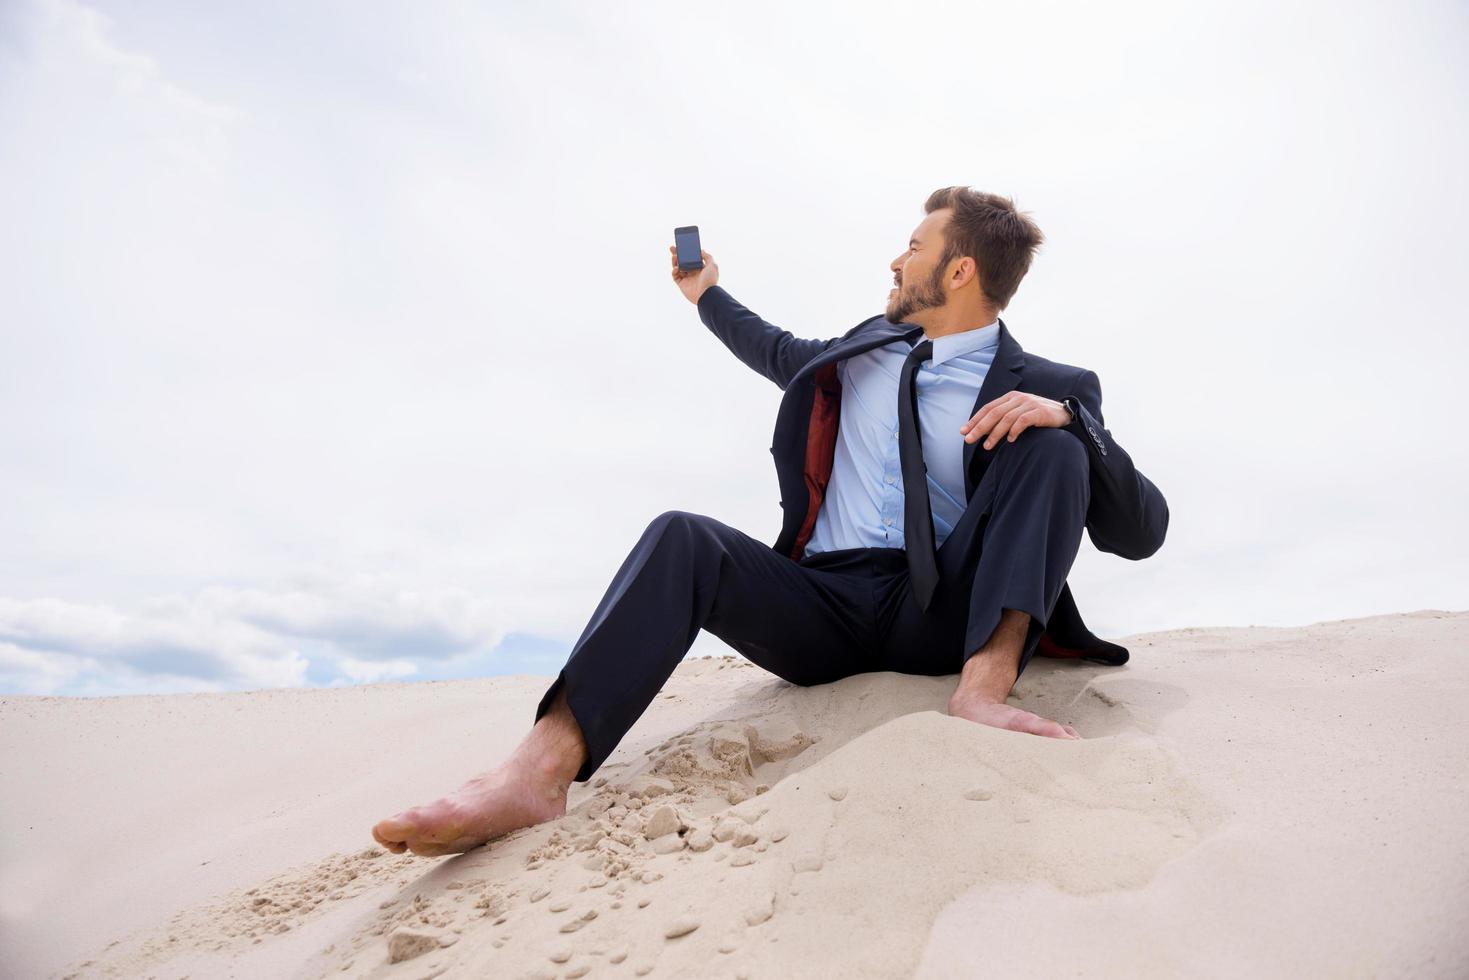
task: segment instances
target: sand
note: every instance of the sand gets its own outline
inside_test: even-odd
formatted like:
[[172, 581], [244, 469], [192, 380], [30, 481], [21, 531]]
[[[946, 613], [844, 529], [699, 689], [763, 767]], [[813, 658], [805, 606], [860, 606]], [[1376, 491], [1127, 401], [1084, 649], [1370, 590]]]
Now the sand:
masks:
[[5, 696], [1, 701], [0, 975], [28, 977], [965, 977], [1005, 974], [1087, 976], [1469, 976], [1469, 612], [1423, 611], [1301, 626], [1189, 629], [1124, 637], [1134, 656], [1124, 668], [1036, 659], [1010, 701], [1079, 728], [1080, 743], [994, 730], [944, 713], [955, 680], [873, 672], [815, 688], [794, 687], [735, 657], [686, 660], [590, 784], [573, 784], [567, 815], [463, 855], [432, 859], [385, 853], [369, 836], [375, 820], [436, 797], [504, 758], [527, 728], [550, 678], [519, 677], [321, 689], [86, 699]]

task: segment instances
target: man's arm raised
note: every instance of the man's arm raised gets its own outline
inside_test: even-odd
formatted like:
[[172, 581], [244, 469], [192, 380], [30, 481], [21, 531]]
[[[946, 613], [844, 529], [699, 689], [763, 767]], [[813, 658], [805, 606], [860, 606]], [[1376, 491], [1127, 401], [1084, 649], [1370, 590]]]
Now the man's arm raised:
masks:
[[670, 245], [673, 280], [688, 299], [696, 305], [701, 319], [711, 332], [743, 362], [783, 389], [804, 364], [819, 354], [835, 341], [802, 339], [768, 322], [742, 305], [718, 284], [718, 268], [708, 251], [700, 251], [705, 264], [702, 270], [679, 270], [675, 249]]

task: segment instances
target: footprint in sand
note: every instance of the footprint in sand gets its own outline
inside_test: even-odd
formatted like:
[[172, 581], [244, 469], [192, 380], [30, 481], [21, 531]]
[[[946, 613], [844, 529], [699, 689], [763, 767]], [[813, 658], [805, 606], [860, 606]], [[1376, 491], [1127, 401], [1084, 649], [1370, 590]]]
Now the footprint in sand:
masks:
[[778, 723], [766, 722], [764, 732], [752, 725], [746, 727], [743, 733], [748, 744], [751, 761], [757, 767], [764, 764], [788, 759], [797, 755], [816, 742], [816, 738], [799, 729], [778, 731], [772, 726]]

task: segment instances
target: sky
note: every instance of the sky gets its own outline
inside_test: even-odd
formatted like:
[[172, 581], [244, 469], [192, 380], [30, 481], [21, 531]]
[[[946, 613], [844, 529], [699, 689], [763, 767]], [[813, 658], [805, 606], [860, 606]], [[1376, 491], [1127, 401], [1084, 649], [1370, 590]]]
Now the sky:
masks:
[[[1104, 638], [1183, 627], [1291, 625], [1422, 609], [1469, 609], [1464, 398], [1469, 142], [1469, 9], [1460, 3], [783, 4], [199, 4], [3, 0], [0, 28], [0, 693], [91, 696], [556, 673], [630, 548], [662, 511], [702, 512], [772, 544], [782, 516], [769, 447], [781, 390], [740, 364], [712, 335], [667, 275], [673, 227], [697, 223], [726, 290], [763, 317], [802, 337], [835, 338], [885, 308], [891, 273], [932, 189], [959, 183], [1012, 197], [1047, 237], [1003, 320], [1025, 350], [1099, 373], [1106, 428], [1170, 503], [1169, 537], [1157, 555], [1135, 563], [1082, 544], [1069, 580], [1086, 623]], [[691, 656], [730, 651], [705, 632]]]

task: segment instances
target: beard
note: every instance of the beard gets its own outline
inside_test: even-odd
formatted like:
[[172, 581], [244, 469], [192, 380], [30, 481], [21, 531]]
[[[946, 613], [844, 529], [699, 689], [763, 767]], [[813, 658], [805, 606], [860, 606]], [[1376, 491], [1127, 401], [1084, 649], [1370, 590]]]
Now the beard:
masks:
[[891, 323], [901, 323], [914, 313], [927, 309], [940, 307], [946, 304], [947, 296], [941, 284], [943, 270], [939, 269], [926, 280], [918, 281], [910, 290], [899, 285], [897, 295], [890, 298], [884, 318]]

